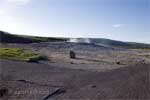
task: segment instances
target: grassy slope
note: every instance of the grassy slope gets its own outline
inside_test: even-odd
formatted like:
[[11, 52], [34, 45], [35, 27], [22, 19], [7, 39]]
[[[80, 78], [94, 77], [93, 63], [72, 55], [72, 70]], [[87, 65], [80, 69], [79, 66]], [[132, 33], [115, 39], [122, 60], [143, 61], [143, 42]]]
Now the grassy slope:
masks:
[[31, 52], [28, 52], [18, 48], [0, 48], [0, 58], [9, 59], [15, 60], [28, 61], [36, 61], [41, 59], [43, 58], [39, 55]]
[[28, 36], [28, 38], [32, 40], [34, 42], [62, 42], [67, 40], [64, 38], [56, 38], [42, 37], [38, 37], [32, 36]]
[[65, 38], [56, 38], [42, 37], [32, 36], [28, 36], [20, 35], [10, 34], [6, 32], [0, 31], [0, 42], [3, 43], [27, 43], [42, 42], [62, 42], [68, 40]]

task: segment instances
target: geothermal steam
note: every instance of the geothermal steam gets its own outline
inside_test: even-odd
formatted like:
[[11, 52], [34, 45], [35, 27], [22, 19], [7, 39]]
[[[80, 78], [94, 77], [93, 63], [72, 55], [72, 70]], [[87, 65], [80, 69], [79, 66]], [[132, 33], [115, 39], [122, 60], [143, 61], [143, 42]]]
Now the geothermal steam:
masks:
[[68, 40], [70, 41], [68, 42], [81, 43], [90, 43], [90, 39], [86, 38], [72, 38]]

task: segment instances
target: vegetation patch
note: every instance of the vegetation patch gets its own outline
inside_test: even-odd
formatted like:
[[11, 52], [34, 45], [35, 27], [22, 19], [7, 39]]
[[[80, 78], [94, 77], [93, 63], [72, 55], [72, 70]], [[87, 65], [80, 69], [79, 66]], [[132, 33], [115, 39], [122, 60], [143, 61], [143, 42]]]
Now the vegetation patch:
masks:
[[149, 58], [150, 58], [150, 55], [143, 55], [144, 57]]
[[31, 39], [33, 42], [63, 42], [68, 40], [64, 38], [56, 38], [42, 37], [35, 37], [31, 36], [27, 38]]
[[24, 49], [14, 48], [0, 48], [0, 58], [8, 59], [17, 60], [25, 61], [30, 62], [34, 62], [35, 60], [35, 62], [42, 59], [44, 58], [38, 54], [32, 52], [26, 51], [22, 50]]

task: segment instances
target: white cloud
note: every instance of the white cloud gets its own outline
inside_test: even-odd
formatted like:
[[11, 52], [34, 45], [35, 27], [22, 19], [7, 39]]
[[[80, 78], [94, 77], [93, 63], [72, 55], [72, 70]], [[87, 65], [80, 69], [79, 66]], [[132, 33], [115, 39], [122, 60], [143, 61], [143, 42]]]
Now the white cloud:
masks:
[[16, 30], [20, 31], [21, 29], [21, 23], [17, 22], [13, 17], [14, 16], [2, 15], [4, 16], [0, 16], [0, 30], [6, 31], [9, 32], [16, 33]]
[[22, 28], [23, 27], [21, 22], [19, 18], [19, 17], [16, 16], [16, 11], [20, 6], [25, 5], [29, 3], [30, 3], [31, 0], [3, 0], [2, 5], [1, 7], [0, 5], [0, 30], [6, 31], [14, 33], [19, 32], [21, 32]]
[[5, 11], [4, 13], [4, 10], [0, 10], [0, 15], [4, 15]]
[[112, 27], [117, 28], [123, 27], [125, 25], [123, 24], [115, 24], [113, 25], [112, 26]]
[[6, 0], [9, 2], [7, 3], [12, 3], [17, 4], [24, 5], [30, 2], [32, 0]]

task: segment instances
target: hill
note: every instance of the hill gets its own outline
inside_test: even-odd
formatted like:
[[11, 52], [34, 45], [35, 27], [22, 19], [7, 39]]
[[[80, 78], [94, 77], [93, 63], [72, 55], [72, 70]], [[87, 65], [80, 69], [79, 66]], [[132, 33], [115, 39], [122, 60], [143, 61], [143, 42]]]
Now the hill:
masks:
[[104, 46], [109, 47], [113, 47], [126, 48], [131, 49], [129, 48], [134, 49], [150, 49], [150, 44], [141, 43], [131, 42], [126, 42], [114, 40], [102, 38], [70, 38], [69, 42], [82, 43], [88, 43]]
[[29, 43], [44, 42], [63, 42], [65, 41], [70, 42], [83, 43], [87, 43], [99, 45], [104, 46], [114, 47], [134, 49], [150, 49], [150, 44], [141, 43], [131, 42], [125, 42], [114, 40], [102, 38], [58, 38], [46, 37], [32, 36], [18, 35], [12, 34], [2, 31], [0, 31], [0, 43], [26, 43], [24, 44]]
[[26, 43], [24, 44], [28, 43], [43, 42], [62, 42], [67, 40], [63, 38], [56, 38], [42, 37], [34, 36], [30, 36], [16, 35], [12, 34], [2, 31], [0, 31], [0, 42], [3, 43]]
[[128, 48], [132, 48], [136, 49], [140, 48], [141, 49], [150, 49], [150, 44], [141, 43], [131, 42], [124, 42], [115, 40], [100, 38], [96, 38], [94, 39], [90, 39], [90, 41], [91, 43], [103, 45], [117, 47]]

